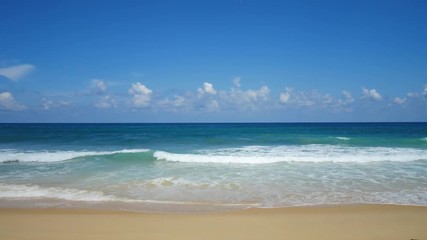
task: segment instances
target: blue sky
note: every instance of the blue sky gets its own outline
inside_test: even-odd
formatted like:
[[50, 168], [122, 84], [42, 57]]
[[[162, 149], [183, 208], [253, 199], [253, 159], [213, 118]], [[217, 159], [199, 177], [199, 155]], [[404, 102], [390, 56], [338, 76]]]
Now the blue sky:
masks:
[[194, 1], [46, 1], [0, 0], [0, 122], [252, 122], [373, 121], [427, 121], [427, 1], [360, 0], [356, 1], [257, 1], [242, 0]]

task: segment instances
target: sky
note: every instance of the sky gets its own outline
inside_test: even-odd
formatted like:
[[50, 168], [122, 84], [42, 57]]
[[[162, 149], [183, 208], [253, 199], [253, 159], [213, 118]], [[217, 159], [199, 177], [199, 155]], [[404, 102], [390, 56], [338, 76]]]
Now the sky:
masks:
[[144, 1], [17, 0], [0, 0], [0, 122], [334, 122], [427, 121], [427, 0], [375, 0], [257, 1], [253, 0], [177, 1], [160, 0]]

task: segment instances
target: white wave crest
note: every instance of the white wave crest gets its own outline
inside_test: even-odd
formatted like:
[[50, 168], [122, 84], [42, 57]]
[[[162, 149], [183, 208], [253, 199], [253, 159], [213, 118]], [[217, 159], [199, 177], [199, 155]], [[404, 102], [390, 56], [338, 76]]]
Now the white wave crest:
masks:
[[357, 147], [326, 145], [300, 145], [298, 146], [250, 146], [239, 148], [232, 148], [212, 150], [203, 150], [188, 154], [181, 154], [162, 151], [156, 151], [153, 156], [159, 160], [180, 162], [201, 163], [230, 163], [253, 164], [260, 164], [280, 162], [350, 162], [361, 163], [385, 161], [406, 161], [427, 160], [427, 150], [418, 149], [402, 148], [370, 147]]
[[344, 137], [336, 137], [336, 139], [346, 141], [348, 141], [352, 138]]
[[4, 150], [0, 151], [0, 162], [11, 162], [15, 161], [26, 162], [55, 162], [69, 160], [80, 157], [91, 156], [96, 156], [109, 155], [121, 153], [131, 153], [148, 152], [150, 149], [122, 149], [124, 150], [112, 151], [33, 151], [21, 152], [14, 150]]

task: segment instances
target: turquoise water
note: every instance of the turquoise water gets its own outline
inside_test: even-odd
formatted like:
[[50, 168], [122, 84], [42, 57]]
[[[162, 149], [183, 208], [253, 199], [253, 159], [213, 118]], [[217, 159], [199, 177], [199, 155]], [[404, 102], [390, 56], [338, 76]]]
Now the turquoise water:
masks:
[[253, 207], [279, 207], [336, 204], [380, 203], [427, 206], [427, 123], [260, 123], [256, 124], [0, 124], [0, 199], [0, 207], [79, 207], [120, 209], [153, 212], [217, 211]]

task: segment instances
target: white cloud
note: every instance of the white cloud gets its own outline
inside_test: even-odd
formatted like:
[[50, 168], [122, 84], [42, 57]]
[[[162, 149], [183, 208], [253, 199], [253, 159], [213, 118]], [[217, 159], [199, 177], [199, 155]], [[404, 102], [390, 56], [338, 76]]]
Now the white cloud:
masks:
[[108, 87], [107, 83], [103, 80], [99, 79], [93, 79], [92, 82], [92, 88], [94, 89], [95, 93], [101, 94], [106, 92], [108, 88]]
[[180, 107], [184, 105], [185, 105], [186, 101], [186, 98], [182, 96], [175, 96], [174, 100], [171, 101], [173, 102], [171, 102], [174, 107]]
[[[249, 89], [244, 91], [239, 88], [233, 88], [229, 91], [220, 91], [220, 102], [221, 108], [229, 109], [244, 110], [257, 110], [264, 109], [268, 108], [272, 106], [271, 104], [265, 105], [269, 98], [270, 91], [269, 87], [264, 85], [257, 89]], [[239, 82], [240, 85], [240, 79]]]
[[170, 108], [173, 110], [177, 110], [177, 108], [181, 108], [188, 105], [188, 102], [189, 100], [182, 96], [177, 95], [176, 94], [172, 100], [171, 100], [168, 98], [162, 99], [164, 100], [159, 101], [159, 105], [162, 107], [167, 109]]
[[52, 108], [54, 106], [54, 102], [52, 100], [44, 99], [43, 100], [43, 105], [42, 105], [44, 110], [48, 110]]
[[152, 93], [152, 90], [151, 90], [144, 85], [139, 82], [132, 84], [132, 86], [129, 90], [129, 93], [133, 95], [137, 94], [144, 95], [148, 95]]
[[412, 98], [416, 98], [420, 96], [420, 94], [416, 92], [410, 92], [406, 94], [408, 95], [407, 96]]
[[234, 78], [233, 77], [233, 81], [232, 79], [234, 86], [236, 86], [238, 88], [240, 88], [241, 84], [240, 85], [241, 77], [239, 76]]
[[[232, 100], [236, 100], [239, 102], [250, 102], [255, 101], [259, 99], [266, 99], [270, 93], [270, 89], [266, 86], [262, 86], [262, 87], [256, 90], [251, 89], [244, 91], [243, 91], [239, 89], [231, 89], [230, 93], [228, 94], [229, 96], [228, 98], [232, 97]], [[225, 93], [227, 92], [222, 92]]]
[[117, 101], [113, 98], [112, 97], [107, 95], [108, 96], [103, 96], [95, 103], [95, 107], [104, 109], [109, 108], [116, 108], [117, 106]]
[[315, 90], [307, 92], [301, 91], [296, 91], [291, 88], [286, 87], [285, 91], [281, 92], [279, 98], [279, 102], [283, 105], [295, 108], [316, 108], [314, 109], [326, 108], [335, 111], [340, 110], [351, 111], [351, 109], [347, 107], [355, 101], [351, 93], [347, 91], [342, 91], [342, 98], [337, 99], [337, 98], [330, 94], [322, 94]]
[[325, 94], [327, 95], [323, 95], [322, 98], [322, 103], [326, 105], [332, 104], [334, 102], [334, 98], [329, 94]]
[[243, 100], [247, 102], [256, 101], [260, 99], [265, 100], [268, 98], [270, 91], [271, 90], [267, 87], [269, 86], [262, 86], [260, 89], [254, 90], [251, 89], [244, 91], [237, 90], [237, 95]]
[[376, 89], [370, 89], [362, 88], [362, 99], [371, 99], [377, 101], [378, 101], [382, 100], [382, 96], [378, 93]]
[[7, 110], [24, 110], [26, 107], [23, 105], [19, 104], [14, 100], [13, 95], [9, 92], [2, 92], [4, 93], [0, 93], [0, 109]]
[[338, 105], [341, 106], [346, 106], [353, 103], [355, 100], [351, 93], [347, 91], [343, 90], [345, 91], [342, 91], [342, 94], [343, 98], [338, 100]]
[[284, 104], [289, 103], [291, 96], [292, 89], [288, 88], [286, 88], [285, 92], [280, 93], [280, 95], [279, 99], [280, 103]]
[[211, 100], [207, 105], [207, 110], [213, 112], [211, 111], [215, 111], [219, 110], [219, 104], [217, 100]]
[[132, 85], [128, 92], [129, 92], [129, 94], [133, 96], [133, 105], [136, 107], [147, 107], [151, 99], [152, 90], [151, 90], [144, 85], [138, 82], [133, 84]]
[[215, 95], [217, 92], [214, 88], [212, 83], [206, 82], [204, 82], [203, 87], [198, 89], [199, 96], [200, 95], [201, 95], [205, 93], [212, 94], [210, 95]]
[[43, 98], [43, 102], [42, 107], [44, 110], [49, 110], [53, 108], [60, 107], [67, 107], [72, 105], [72, 102], [68, 101], [63, 101], [63, 100], [55, 102], [55, 101], [49, 99]]
[[321, 103], [321, 97], [319, 97], [319, 95], [316, 91], [308, 92], [304, 92], [300, 91], [302, 92], [295, 92], [293, 95], [293, 102], [296, 106], [301, 107], [310, 107], [314, 105], [316, 104], [314, 103]]
[[407, 100], [408, 99], [404, 98], [397, 97], [392, 101], [395, 103], [400, 105], [405, 103]]
[[423, 87], [423, 88], [421, 93], [417, 92], [411, 92], [407, 93], [407, 96], [411, 98], [418, 98], [423, 96], [427, 97], [427, 85], [426, 83]]
[[34, 70], [35, 68], [33, 65], [29, 64], [22, 64], [20, 65], [13, 66], [2, 68], [0, 68], [0, 75], [1, 75], [13, 81], [16, 81], [24, 77]]
[[270, 89], [266, 86], [265, 85], [263, 86], [257, 91], [256, 92], [257, 95], [256, 96], [260, 98], [265, 99], [267, 98], [270, 92]]
[[295, 91], [291, 88], [286, 88], [285, 91], [280, 94], [279, 98], [279, 102], [283, 104], [289, 105], [293, 107], [308, 107], [313, 106], [316, 102], [319, 103], [331, 101], [330, 97], [331, 96], [327, 95], [322, 96], [315, 91], [309, 92]]
[[347, 91], [343, 90], [345, 91], [342, 91], [342, 95], [343, 95], [345, 100], [343, 101], [350, 103], [354, 102], [354, 99], [351, 93]]

